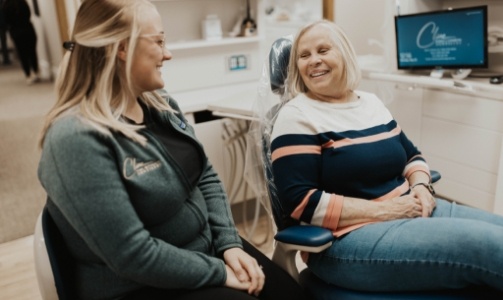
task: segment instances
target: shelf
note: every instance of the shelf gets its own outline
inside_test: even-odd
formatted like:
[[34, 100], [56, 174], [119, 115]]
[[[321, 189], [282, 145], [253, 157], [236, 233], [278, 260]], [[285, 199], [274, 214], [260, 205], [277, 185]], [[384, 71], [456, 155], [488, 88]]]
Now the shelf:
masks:
[[261, 36], [254, 36], [252, 37], [245, 37], [227, 38], [223, 38], [219, 40], [199, 40], [180, 42], [168, 43], [167, 46], [170, 51], [179, 50], [194, 49], [212, 47], [216, 47], [230, 45], [238, 44], [255, 43], [261, 40]]

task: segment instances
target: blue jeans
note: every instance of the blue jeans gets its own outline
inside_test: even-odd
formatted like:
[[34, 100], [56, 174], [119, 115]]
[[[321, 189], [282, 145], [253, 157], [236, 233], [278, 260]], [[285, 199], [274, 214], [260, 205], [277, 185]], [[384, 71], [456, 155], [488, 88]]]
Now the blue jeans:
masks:
[[332, 246], [319, 254], [310, 254], [307, 264], [311, 271], [326, 282], [354, 290], [371, 291], [396, 291], [427, 290], [451, 288], [461, 288], [473, 285], [487, 285], [503, 291], [503, 217], [477, 209], [451, 203], [437, 198], [437, 206], [430, 218], [403, 219], [372, 224], [363, 227], [335, 240]]

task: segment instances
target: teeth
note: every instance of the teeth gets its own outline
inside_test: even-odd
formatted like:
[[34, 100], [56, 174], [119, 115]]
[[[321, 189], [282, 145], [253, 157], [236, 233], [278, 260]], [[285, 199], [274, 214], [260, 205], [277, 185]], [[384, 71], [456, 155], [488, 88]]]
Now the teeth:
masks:
[[329, 72], [327, 71], [323, 71], [321, 72], [312, 73], [311, 76], [312, 77], [316, 77], [321, 76]]

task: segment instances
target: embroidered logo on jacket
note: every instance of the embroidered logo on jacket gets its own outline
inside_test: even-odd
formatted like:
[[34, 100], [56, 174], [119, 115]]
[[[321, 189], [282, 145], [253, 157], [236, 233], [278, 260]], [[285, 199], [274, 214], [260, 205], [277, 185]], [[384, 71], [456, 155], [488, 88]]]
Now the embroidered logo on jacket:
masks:
[[136, 158], [126, 158], [123, 164], [123, 176], [127, 179], [129, 179], [136, 175], [140, 176], [144, 174], [157, 169], [161, 167], [161, 162], [159, 161], [142, 162], [138, 162], [137, 163]]

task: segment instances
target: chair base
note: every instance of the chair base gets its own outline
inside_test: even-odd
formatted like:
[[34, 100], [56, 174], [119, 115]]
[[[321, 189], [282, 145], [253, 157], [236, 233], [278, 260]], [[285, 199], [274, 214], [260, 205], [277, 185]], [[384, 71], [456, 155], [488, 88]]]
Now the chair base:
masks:
[[393, 299], [412, 300], [456, 300], [503, 299], [503, 292], [498, 291], [485, 287], [432, 291], [404, 292], [363, 292], [350, 290], [325, 283], [307, 269], [306, 269], [301, 272], [299, 279], [302, 286], [304, 286], [313, 299], [320, 300], [387, 300]]

